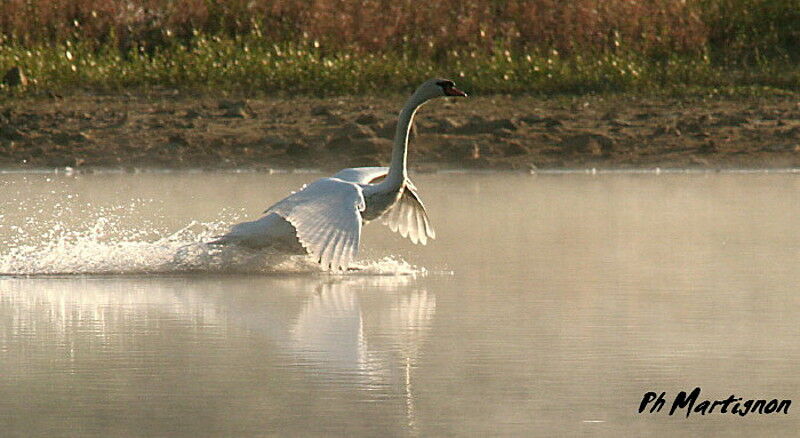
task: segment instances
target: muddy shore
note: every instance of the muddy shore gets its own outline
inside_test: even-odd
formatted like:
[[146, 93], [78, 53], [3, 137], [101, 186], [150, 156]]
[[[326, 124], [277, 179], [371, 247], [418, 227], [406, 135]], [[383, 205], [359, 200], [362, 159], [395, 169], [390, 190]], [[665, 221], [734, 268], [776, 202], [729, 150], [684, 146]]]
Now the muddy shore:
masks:
[[[390, 155], [395, 119], [404, 96], [375, 97], [230, 99], [164, 93], [151, 94], [44, 96], [0, 103], [0, 168], [247, 168], [254, 169], [329, 168], [386, 164]], [[409, 163], [413, 170], [433, 170], [449, 168], [500, 169], [621, 168], [780, 168], [800, 166], [800, 101], [795, 97], [677, 99], [627, 96], [602, 96], [546, 98], [530, 96], [491, 96], [429, 103], [420, 110], [412, 133]]]

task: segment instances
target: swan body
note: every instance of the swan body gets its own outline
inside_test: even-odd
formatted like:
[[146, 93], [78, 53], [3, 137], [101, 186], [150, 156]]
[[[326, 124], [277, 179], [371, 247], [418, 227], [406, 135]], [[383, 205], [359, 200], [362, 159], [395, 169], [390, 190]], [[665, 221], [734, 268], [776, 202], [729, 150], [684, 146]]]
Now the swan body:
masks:
[[408, 177], [406, 160], [409, 130], [416, 110], [430, 99], [447, 96], [467, 96], [449, 80], [431, 79], [420, 85], [408, 100], [399, 114], [390, 167], [364, 167], [343, 169], [331, 177], [320, 179], [311, 183], [268, 208], [260, 219], [235, 225], [225, 234], [210, 244], [233, 244], [256, 249], [267, 248], [289, 254], [312, 254], [326, 269], [345, 270], [357, 254], [363, 225], [378, 218], [392, 230], [416, 243], [425, 244], [436, 236], [416, 188]]

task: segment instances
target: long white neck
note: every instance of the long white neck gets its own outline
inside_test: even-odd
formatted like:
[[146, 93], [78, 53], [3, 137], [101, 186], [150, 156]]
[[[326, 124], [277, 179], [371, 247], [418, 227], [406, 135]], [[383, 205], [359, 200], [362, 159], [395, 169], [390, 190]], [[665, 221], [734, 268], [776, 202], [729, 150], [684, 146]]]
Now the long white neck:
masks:
[[402, 110], [400, 111], [395, 135], [391, 161], [389, 171], [387, 176], [381, 184], [382, 188], [386, 190], [397, 190], [405, 181], [407, 174], [407, 153], [409, 133], [412, 121], [417, 110], [425, 101], [418, 99], [415, 94], [406, 103]]

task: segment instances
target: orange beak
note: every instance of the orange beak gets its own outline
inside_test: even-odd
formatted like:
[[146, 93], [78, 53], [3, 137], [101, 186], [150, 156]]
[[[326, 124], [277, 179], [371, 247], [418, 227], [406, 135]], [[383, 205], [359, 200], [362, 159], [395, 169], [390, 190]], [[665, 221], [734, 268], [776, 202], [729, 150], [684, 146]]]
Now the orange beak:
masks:
[[444, 92], [447, 96], [468, 97], [467, 93], [464, 92], [454, 87], [444, 88]]

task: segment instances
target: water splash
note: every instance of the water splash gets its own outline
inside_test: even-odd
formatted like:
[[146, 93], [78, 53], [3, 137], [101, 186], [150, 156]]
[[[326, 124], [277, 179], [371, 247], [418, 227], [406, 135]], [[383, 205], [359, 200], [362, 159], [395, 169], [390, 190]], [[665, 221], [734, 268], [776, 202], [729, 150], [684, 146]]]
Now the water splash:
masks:
[[399, 258], [391, 257], [357, 262], [352, 265], [353, 270], [345, 273], [327, 273], [310, 257], [285, 255], [233, 247], [210, 246], [205, 243], [226, 231], [229, 224], [237, 221], [237, 217], [226, 217], [214, 222], [192, 222], [164, 237], [152, 237], [168, 233], [150, 224], [137, 228], [126, 225], [124, 219], [130, 212], [102, 210], [84, 224], [69, 226], [65, 221], [56, 219], [49, 224], [33, 221], [26, 221], [20, 225], [7, 225], [2, 241], [4, 249], [0, 249], [0, 275], [25, 276], [66, 275], [118, 275], [195, 273], [246, 274], [309, 274], [347, 276], [412, 275], [426, 274], [425, 269], [413, 266]]

